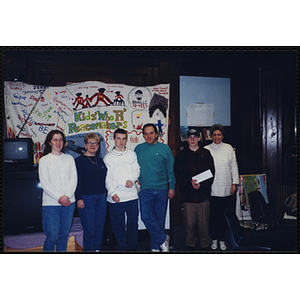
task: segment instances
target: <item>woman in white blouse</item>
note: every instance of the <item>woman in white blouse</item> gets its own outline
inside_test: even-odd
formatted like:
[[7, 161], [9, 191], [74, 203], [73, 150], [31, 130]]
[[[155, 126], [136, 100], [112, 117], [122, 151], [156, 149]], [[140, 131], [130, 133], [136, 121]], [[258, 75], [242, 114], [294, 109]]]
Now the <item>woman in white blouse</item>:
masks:
[[66, 142], [64, 133], [58, 130], [49, 131], [45, 141], [43, 155], [39, 162], [39, 178], [43, 190], [42, 205], [42, 216], [43, 230], [46, 237], [44, 242], [43, 251], [54, 251], [56, 245], [56, 251], [66, 251], [69, 232], [72, 224], [74, 210], [75, 208], [75, 192], [77, 184], [77, 173], [74, 159], [71, 155], [62, 153], [62, 150]]
[[210, 216], [210, 233], [212, 240], [211, 248], [214, 250], [218, 248], [218, 241], [220, 241], [220, 249], [224, 251], [228, 248], [225, 243], [226, 229], [226, 221], [224, 216], [224, 212], [229, 205], [232, 195], [236, 192], [239, 179], [238, 167], [235, 153], [232, 146], [223, 142], [225, 131], [222, 125], [218, 124], [214, 124], [210, 130], [213, 142], [210, 144], [204, 147], [210, 151], [212, 156], [213, 156], [215, 168], [215, 176], [211, 191]]

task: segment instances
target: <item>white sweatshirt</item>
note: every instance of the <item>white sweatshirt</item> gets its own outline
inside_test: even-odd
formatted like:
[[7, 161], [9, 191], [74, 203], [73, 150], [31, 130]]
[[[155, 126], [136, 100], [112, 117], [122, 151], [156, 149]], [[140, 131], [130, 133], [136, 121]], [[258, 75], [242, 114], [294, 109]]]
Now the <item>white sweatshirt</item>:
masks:
[[61, 206], [58, 202], [59, 198], [64, 195], [68, 195], [70, 202], [75, 202], [75, 195], [74, 195], [77, 185], [77, 172], [74, 159], [71, 155], [62, 153], [61, 155], [54, 155], [50, 153], [41, 158], [39, 162], [38, 172], [41, 185], [43, 190], [42, 205], [45, 206]]
[[208, 149], [213, 157], [214, 161], [215, 169], [215, 176], [211, 191], [211, 196], [222, 197], [231, 196], [231, 188], [232, 184], [239, 184], [239, 176], [237, 162], [235, 153], [231, 145], [222, 142], [219, 144], [212, 143], [204, 147], [204, 148]]
[[[107, 201], [111, 203], [115, 203], [112, 199], [113, 194], [117, 194], [119, 197], [121, 202], [138, 199], [138, 193], [136, 185], [136, 182], [139, 177], [140, 171], [140, 167], [138, 163], [136, 153], [131, 150], [126, 148], [124, 152], [119, 152], [114, 149], [105, 156], [103, 160], [107, 167], [106, 186], [108, 193]], [[127, 180], [133, 181], [133, 187], [127, 189], [125, 186]]]

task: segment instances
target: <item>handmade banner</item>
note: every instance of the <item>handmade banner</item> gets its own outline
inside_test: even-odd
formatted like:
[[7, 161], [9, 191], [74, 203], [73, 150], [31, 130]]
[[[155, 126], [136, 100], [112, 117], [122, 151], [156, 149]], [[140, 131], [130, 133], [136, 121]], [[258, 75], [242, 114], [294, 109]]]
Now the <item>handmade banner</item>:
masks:
[[41, 86], [28, 84], [21, 82], [4, 82], [5, 106], [7, 133], [7, 137], [31, 137], [35, 146], [35, 156], [34, 161], [36, 165], [42, 154], [42, 146], [49, 131], [56, 129], [63, 131], [68, 142], [66, 153], [70, 154], [75, 158], [84, 152], [84, 137], [87, 133], [94, 132], [101, 136], [100, 151], [101, 158], [114, 147], [113, 138], [113, 132], [118, 128], [124, 128], [128, 134], [128, 140], [127, 147], [133, 150], [137, 144], [144, 142], [142, 134], [142, 126], [147, 123], [155, 123], [159, 132], [159, 141], [166, 144], [168, 140], [169, 92], [169, 83], [146, 87], [129, 86], [124, 84], [111, 84], [95, 81], [88, 81], [59, 87]]

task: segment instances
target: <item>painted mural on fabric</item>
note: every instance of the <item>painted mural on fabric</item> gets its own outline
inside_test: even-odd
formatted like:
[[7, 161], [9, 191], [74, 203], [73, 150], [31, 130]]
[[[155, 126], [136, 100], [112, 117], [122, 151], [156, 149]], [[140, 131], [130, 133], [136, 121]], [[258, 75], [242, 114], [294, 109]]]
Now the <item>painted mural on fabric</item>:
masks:
[[96, 81], [89, 81], [58, 87], [32, 85], [21, 82], [5, 82], [4, 85], [7, 137], [31, 137], [35, 146], [35, 163], [39, 162], [42, 152], [42, 146], [48, 132], [54, 129], [59, 129], [65, 133], [68, 143], [66, 152], [75, 157], [83, 153], [84, 147], [83, 138], [86, 133], [94, 132], [101, 136], [100, 154], [102, 158], [113, 146], [113, 132], [118, 128], [125, 129], [128, 133], [128, 140], [127, 147], [133, 150], [137, 144], [144, 142], [142, 131], [143, 125], [150, 122], [156, 124], [159, 132], [159, 141], [166, 144], [168, 139], [169, 95], [169, 84], [165, 84], [143, 87], [137, 87], [120, 84], [108, 84]]

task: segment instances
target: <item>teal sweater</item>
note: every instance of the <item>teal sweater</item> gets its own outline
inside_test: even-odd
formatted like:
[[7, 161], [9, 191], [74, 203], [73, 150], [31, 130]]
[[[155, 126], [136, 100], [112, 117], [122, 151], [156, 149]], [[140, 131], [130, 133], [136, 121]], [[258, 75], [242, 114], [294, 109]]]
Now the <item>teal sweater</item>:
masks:
[[137, 145], [135, 149], [140, 167], [140, 173], [139, 182], [141, 186], [141, 189], [146, 189], [150, 188], [158, 190], [169, 189], [175, 189], [175, 185], [176, 181], [173, 169], [174, 165], [174, 158], [171, 150], [168, 145], [157, 142], [155, 145], [151, 145], [144, 143]]

